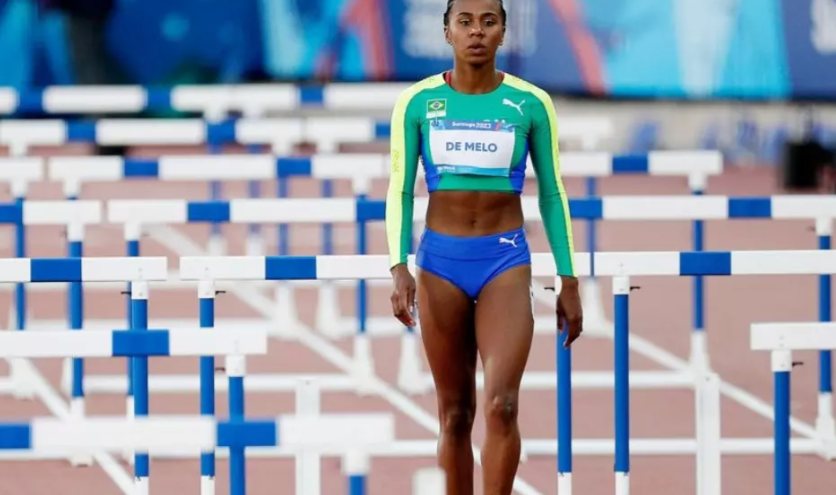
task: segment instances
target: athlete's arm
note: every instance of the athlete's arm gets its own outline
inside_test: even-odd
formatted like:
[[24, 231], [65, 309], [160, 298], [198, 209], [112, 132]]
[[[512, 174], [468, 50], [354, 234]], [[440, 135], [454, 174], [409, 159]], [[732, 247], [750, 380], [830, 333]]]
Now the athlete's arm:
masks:
[[534, 106], [533, 121], [530, 133], [530, 154], [538, 185], [539, 207], [544, 227], [557, 267], [557, 274], [563, 276], [576, 277], [572, 226], [567, 198], [560, 173], [558, 134], [555, 112], [551, 99], [546, 93], [535, 93], [540, 104]]
[[410, 104], [415, 94], [408, 90], [399, 96], [394, 108], [391, 119], [390, 143], [391, 167], [386, 200], [385, 221], [390, 263], [390, 269], [399, 264], [407, 262], [408, 251], [411, 240], [413, 223], [414, 189], [419, 154], [420, 122]]

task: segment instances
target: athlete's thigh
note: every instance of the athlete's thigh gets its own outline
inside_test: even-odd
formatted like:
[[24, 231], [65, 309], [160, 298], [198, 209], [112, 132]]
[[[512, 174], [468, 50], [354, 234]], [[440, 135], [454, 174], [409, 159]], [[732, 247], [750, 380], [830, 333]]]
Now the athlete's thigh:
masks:
[[429, 366], [436, 385], [438, 397], [441, 402], [465, 402], [475, 405], [475, 387], [476, 345], [473, 320], [473, 303], [460, 289], [448, 281], [424, 270], [418, 269], [417, 292], [419, 319], [422, 338]]
[[533, 337], [533, 318], [530, 287], [531, 281], [531, 269], [529, 264], [512, 267], [496, 277], [483, 288], [478, 299], [475, 318], [477, 343], [485, 374], [486, 393], [517, 391], [528, 359]]

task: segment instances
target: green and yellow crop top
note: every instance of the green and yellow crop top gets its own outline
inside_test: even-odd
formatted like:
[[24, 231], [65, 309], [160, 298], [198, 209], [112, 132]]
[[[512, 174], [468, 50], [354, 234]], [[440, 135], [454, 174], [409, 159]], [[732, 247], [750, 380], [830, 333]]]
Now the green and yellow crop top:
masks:
[[386, 227], [391, 266], [406, 262], [412, 231], [414, 188], [419, 158], [423, 164], [428, 191], [453, 190], [501, 191], [522, 194], [529, 153], [537, 180], [540, 212], [559, 275], [575, 276], [572, 228], [567, 199], [560, 175], [559, 162], [558, 131], [553, 104], [549, 95], [535, 85], [506, 73], [502, 84], [492, 92], [474, 95], [459, 93], [448, 85], [443, 74], [436, 74], [412, 85], [398, 97], [391, 119], [391, 173], [386, 202]]

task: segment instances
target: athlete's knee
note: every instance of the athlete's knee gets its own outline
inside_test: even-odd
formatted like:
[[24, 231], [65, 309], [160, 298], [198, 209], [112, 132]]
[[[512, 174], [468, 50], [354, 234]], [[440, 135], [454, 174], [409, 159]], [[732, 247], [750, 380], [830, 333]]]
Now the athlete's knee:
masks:
[[448, 403], [442, 403], [440, 410], [442, 432], [448, 435], [457, 436], [469, 435], [472, 430], [475, 416], [475, 405], [464, 399], [463, 401], [452, 401]]
[[511, 391], [503, 391], [489, 395], [485, 409], [485, 414], [488, 428], [493, 429], [498, 428], [505, 429], [513, 427], [517, 422], [519, 407], [518, 394]]

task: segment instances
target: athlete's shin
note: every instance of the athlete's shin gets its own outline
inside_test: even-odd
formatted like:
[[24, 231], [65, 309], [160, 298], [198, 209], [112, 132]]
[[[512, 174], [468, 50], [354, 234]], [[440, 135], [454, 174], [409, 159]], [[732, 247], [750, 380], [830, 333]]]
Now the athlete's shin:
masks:
[[484, 486], [484, 495], [510, 495], [520, 457], [521, 443], [517, 419], [518, 415], [518, 401], [517, 394], [509, 393], [490, 394], [485, 407], [486, 427], [486, 438], [481, 457]]
[[438, 464], [445, 471], [447, 483], [447, 495], [473, 495], [473, 467], [474, 463], [472, 450], [471, 435], [474, 419], [474, 408], [469, 405], [452, 404], [440, 406], [440, 436], [438, 448]]

